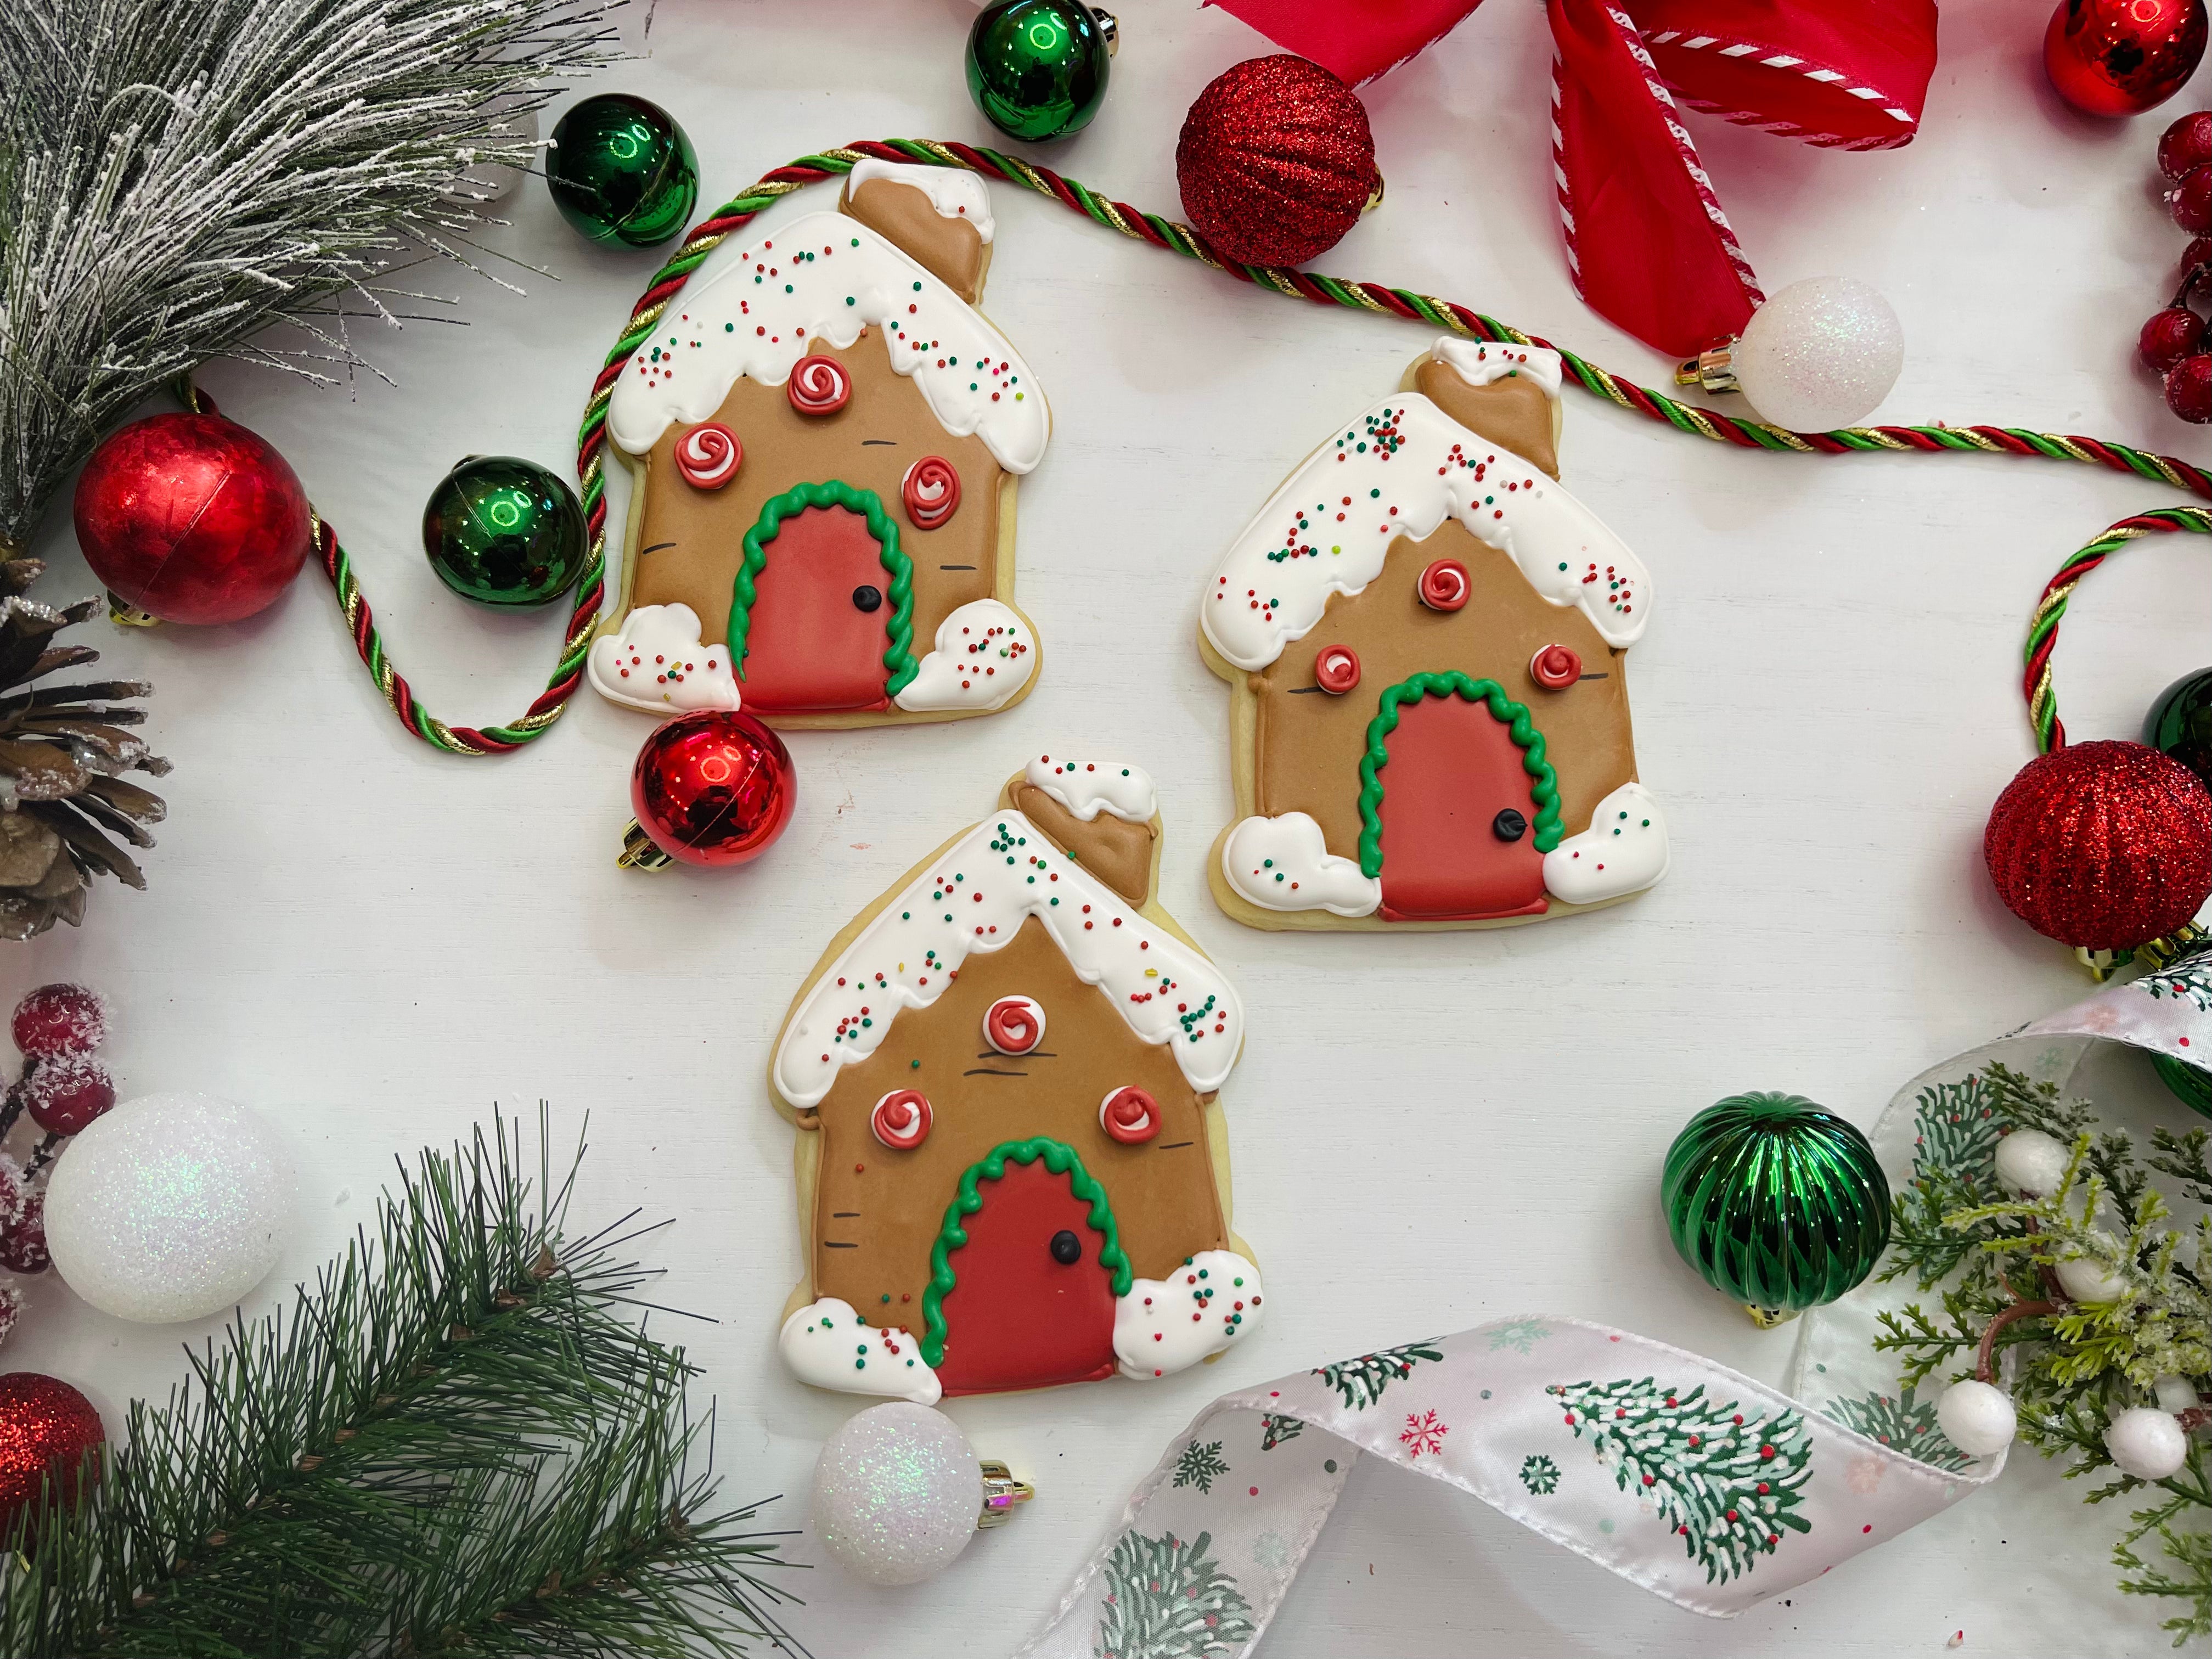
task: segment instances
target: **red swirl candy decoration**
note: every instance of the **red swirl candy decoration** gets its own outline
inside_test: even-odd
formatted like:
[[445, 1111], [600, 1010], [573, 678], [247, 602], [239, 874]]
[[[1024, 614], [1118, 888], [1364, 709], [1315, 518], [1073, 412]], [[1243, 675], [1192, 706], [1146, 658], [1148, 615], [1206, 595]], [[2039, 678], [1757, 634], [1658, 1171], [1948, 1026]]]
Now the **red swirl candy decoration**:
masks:
[[983, 1023], [984, 1038], [992, 1048], [1001, 1054], [1016, 1056], [1029, 1054], [1036, 1048], [1044, 1034], [1046, 1021], [1042, 1009], [1033, 1000], [1022, 996], [1009, 996], [998, 999], [988, 1008]]
[[1470, 578], [1466, 566], [1456, 559], [1444, 558], [1434, 561], [1424, 569], [1419, 580], [1419, 599], [1428, 608], [1441, 612], [1453, 612], [1465, 605], [1470, 592]]
[[733, 478], [743, 459], [743, 447], [733, 431], [718, 422], [706, 422], [692, 428], [678, 441], [674, 453], [678, 472], [690, 485], [702, 490], [719, 490]]
[[1361, 665], [1357, 653], [1348, 646], [1333, 645], [1323, 648], [1317, 655], [1315, 670], [1316, 683], [1323, 691], [1334, 696], [1345, 695], [1358, 687], [1361, 676]]
[[919, 459], [906, 471], [902, 484], [902, 495], [908, 515], [917, 529], [933, 530], [944, 525], [954, 515], [961, 501], [961, 484], [957, 470], [945, 458], [932, 455]]
[[1529, 665], [1530, 675], [1539, 686], [1550, 690], [1562, 690], [1576, 683], [1581, 676], [1582, 663], [1578, 654], [1569, 647], [1555, 643], [1542, 647], [1532, 657]]
[[889, 1092], [879, 1099], [871, 1115], [871, 1128], [878, 1141], [892, 1150], [910, 1150], [920, 1146], [929, 1134], [933, 1121], [932, 1107], [927, 1097], [916, 1090], [903, 1090]]
[[799, 361], [787, 383], [787, 396], [793, 408], [802, 415], [823, 416], [833, 413], [845, 406], [851, 394], [850, 375], [842, 364], [833, 357], [810, 356]]
[[1159, 1133], [1160, 1124], [1157, 1102], [1144, 1089], [1127, 1085], [1109, 1092], [1102, 1102], [1099, 1118], [1105, 1131], [1114, 1140], [1128, 1146], [1152, 1140]]

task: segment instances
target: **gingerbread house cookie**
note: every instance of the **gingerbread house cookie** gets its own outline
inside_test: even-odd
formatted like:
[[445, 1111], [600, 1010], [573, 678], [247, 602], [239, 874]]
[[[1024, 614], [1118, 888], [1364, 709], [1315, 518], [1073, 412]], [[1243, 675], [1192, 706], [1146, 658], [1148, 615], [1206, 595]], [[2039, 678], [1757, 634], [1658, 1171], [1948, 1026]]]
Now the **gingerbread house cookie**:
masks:
[[1621, 899], [1659, 881], [1669, 862], [1664, 816], [1637, 775], [1624, 665], [1650, 612], [1650, 579], [1620, 538], [1556, 481], [1560, 359], [1550, 350], [1444, 338], [1408, 371], [1399, 391], [1341, 427], [1304, 461], [1243, 532], [1209, 580], [1200, 608], [1202, 654], [1233, 689], [1231, 746], [1239, 817], [1217, 840], [1208, 873], [1218, 902], [1235, 919], [1261, 928], [1470, 927], [1525, 922]]
[[1262, 1285], [1249, 1249], [1231, 1231], [1227, 1146], [1217, 1093], [1242, 1051], [1243, 1013], [1235, 990], [1153, 899], [1160, 832], [1151, 780], [1135, 767], [1041, 757], [1006, 783], [995, 811], [939, 848], [846, 929], [823, 957], [786, 1018], [770, 1064], [774, 1096], [799, 1128], [796, 1168], [807, 1275], [787, 1306], [779, 1346], [796, 1376], [823, 1389], [919, 1400], [1178, 1371], [1250, 1336], [1262, 1313]]
[[1021, 357], [976, 308], [995, 232], [983, 181], [969, 173], [867, 160], [853, 168], [839, 211], [815, 213], [778, 228], [677, 295], [620, 372], [607, 408], [611, 448], [633, 473], [623, 595], [587, 656], [590, 683], [611, 701], [652, 714], [743, 707], [777, 727], [954, 720], [1009, 708], [1035, 683], [1039, 643], [1012, 599], [1016, 483], [1041, 460], [1051, 428], [1047, 402]]

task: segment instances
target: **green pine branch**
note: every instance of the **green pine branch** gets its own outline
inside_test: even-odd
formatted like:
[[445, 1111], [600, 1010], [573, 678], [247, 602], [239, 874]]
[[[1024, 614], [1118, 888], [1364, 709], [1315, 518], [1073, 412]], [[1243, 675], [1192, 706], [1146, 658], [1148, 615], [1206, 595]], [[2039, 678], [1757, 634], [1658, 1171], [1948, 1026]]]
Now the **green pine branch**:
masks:
[[426, 1151], [366, 1231], [279, 1315], [239, 1322], [191, 1359], [191, 1376], [158, 1407], [138, 1401], [93, 1484], [63, 1518], [23, 1516], [0, 1571], [0, 1650], [15, 1656], [191, 1654], [196, 1659], [423, 1655], [742, 1655], [754, 1638], [798, 1651], [776, 1619], [775, 1535], [744, 1530], [757, 1509], [720, 1505], [706, 1428], [687, 1414], [688, 1360], [646, 1333], [636, 1313], [650, 1273], [624, 1254], [637, 1233], [563, 1236], [576, 1166], [556, 1184], [542, 1154], [535, 1183], [523, 1175], [515, 1127], [501, 1120], [449, 1156]]

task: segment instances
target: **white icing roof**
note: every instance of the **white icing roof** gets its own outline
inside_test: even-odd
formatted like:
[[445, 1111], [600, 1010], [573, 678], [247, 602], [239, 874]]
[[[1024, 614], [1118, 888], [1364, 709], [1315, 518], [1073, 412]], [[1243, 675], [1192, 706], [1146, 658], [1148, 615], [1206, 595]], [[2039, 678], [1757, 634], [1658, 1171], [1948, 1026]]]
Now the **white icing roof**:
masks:
[[1596, 515], [1547, 476], [1495, 443], [1461, 426], [1425, 396], [1407, 392], [1382, 399], [1338, 432], [1297, 469], [1233, 542], [1203, 597], [1200, 621], [1206, 637], [1228, 662], [1249, 671], [1264, 668], [1321, 620], [1329, 594], [1358, 592], [1380, 574], [1389, 544], [1400, 534], [1420, 541], [1452, 517], [1482, 541], [1506, 551], [1540, 595], [1556, 605], [1579, 605], [1609, 644], [1625, 647], [1641, 636], [1650, 607], [1651, 583], [1641, 562]]
[[1243, 1039], [1241, 1002], [1220, 971], [1196, 950], [1145, 918], [1051, 844], [1021, 813], [997, 811], [962, 836], [876, 915], [808, 990], [779, 1042], [772, 1069], [776, 1091], [796, 1109], [812, 1108], [829, 1094], [842, 1066], [865, 1060], [884, 1041], [900, 1012], [933, 1005], [971, 952], [991, 952], [1012, 943], [1026, 918], [1037, 917], [1084, 982], [1101, 988], [1134, 1033], [1147, 1042], [1167, 1045], [1194, 1091], [1218, 1090], [1238, 1057]]
[[894, 371], [912, 378], [948, 433], [978, 435], [1006, 471], [1026, 474], [1040, 461], [1050, 433], [1049, 410], [1028, 367], [996, 328], [919, 264], [855, 218], [830, 211], [800, 217], [747, 248], [717, 275], [680, 293], [623, 369], [611, 394], [607, 424], [615, 441], [632, 455], [647, 453], [670, 425], [711, 419], [738, 377], [779, 386], [817, 340], [847, 348], [868, 326], [884, 338]]
[[1431, 349], [1431, 358], [1454, 368], [1469, 384], [1480, 386], [1504, 378], [1521, 376], [1532, 380], [1554, 401], [1561, 395], [1563, 361], [1556, 349], [1532, 346], [1484, 342], [1449, 336], [1439, 337]]

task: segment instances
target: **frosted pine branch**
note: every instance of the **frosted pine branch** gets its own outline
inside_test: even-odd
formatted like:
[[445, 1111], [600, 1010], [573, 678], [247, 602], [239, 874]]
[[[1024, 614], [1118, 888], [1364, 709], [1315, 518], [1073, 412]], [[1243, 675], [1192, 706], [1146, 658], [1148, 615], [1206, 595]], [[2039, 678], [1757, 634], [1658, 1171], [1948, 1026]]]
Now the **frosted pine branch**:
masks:
[[[217, 356], [238, 356], [324, 382], [364, 366], [349, 327], [396, 322], [378, 276], [427, 250], [464, 264], [471, 233], [483, 222], [468, 184], [493, 167], [529, 166], [535, 152], [512, 124], [571, 77], [612, 57], [607, 0], [44, 0], [0, 9], [0, 542], [26, 543], [54, 488], [106, 430], [163, 382]], [[293, 319], [310, 343], [290, 349], [254, 337]]]

